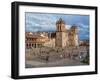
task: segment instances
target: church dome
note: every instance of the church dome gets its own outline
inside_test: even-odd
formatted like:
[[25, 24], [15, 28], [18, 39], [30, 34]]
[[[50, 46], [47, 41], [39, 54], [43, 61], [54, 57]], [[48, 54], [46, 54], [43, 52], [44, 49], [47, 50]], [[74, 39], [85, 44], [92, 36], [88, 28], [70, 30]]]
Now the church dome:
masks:
[[58, 18], [60, 19], [55, 23], [57, 24], [61, 24], [61, 23], [65, 24], [64, 20], [62, 18]]
[[77, 29], [77, 25], [73, 24], [71, 28], [72, 29]]

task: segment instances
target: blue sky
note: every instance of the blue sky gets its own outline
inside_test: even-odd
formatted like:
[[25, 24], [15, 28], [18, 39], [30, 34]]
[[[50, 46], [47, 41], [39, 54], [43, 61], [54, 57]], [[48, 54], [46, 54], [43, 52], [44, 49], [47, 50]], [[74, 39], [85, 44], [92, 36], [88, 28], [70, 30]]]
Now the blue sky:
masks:
[[48, 13], [39, 13], [29, 12], [25, 12], [25, 30], [26, 32], [30, 32], [45, 31], [56, 31], [56, 24], [55, 24], [58, 19], [61, 18], [65, 21], [66, 27], [67, 29], [71, 29], [69, 28], [74, 24], [78, 27], [78, 31], [79, 39], [82, 39], [80, 40], [85, 39], [89, 39], [89, 16], [87, 15], [82, 15], [68, 14], [60, 14], [56, 13], [58, 14]]

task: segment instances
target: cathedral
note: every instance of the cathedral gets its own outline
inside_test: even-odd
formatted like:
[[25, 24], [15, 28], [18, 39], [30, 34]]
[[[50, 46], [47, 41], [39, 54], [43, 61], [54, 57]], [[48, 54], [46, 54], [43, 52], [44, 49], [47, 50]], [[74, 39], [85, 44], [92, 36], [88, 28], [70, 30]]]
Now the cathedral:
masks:
[[60, 18], [56, 23], [56, 32], [55, 43], [55, 47], [63, 47], [74, 46], [78, 46], [78, 39], [77, 30], [77, 26], [73, 25], [69, 30], [67, 29], [66, 29], [64, 20], [63, 20]]
[[51, 48], [56, 47], [61, 47], [61, 48], [65, 47], [74, 46], [78, 46], [79, 43], [78, 42], [77, 26], [74, 25], [69, 29], [68, 30], [66, 26], [65, 28], [65, 23], [63, 19], [62, 21], [61, 17], [56, 23], [56, 31], [54, 33], [50, 33], [50, 36], [48, 36], [49, 34], [49, 32], [36, 32], [38, 33], [30, 32], [31, 33], [26, 32], [25, 35], [25, 40], [26, 48], [37, 48], [42, 46], [51, 47]]

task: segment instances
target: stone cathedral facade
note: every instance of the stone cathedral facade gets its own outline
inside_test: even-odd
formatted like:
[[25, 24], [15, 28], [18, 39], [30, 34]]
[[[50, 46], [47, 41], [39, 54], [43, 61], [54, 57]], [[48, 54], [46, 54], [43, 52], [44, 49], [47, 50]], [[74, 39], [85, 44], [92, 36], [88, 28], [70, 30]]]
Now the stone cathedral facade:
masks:
[[48, 35], [49, 33], [45, 33], [44, 35], [44, 32], [39, 33], [35, 33], [35, 34], [31, 32], [32, 33], [27, 33], [26, 31], [25, 35], [25, 40], [26, 48], [37, 48], [42, 46], [51, 47], [51, 48], [56, 47], [61, 47], [61, 48], [65, 47], [74, 46], [78, 46], [78, 44], [79, 46], [78, 41], [77, 26], [74, 25], [69, 29], [68, 30], [66, 26], [65, 28], [65, 22], [60, 18], [56, 23], [56, 31], [54, 33], [53, 39], [50, 33], [50, 38]]
[[56, 32], [55, 43], [55, 47], [63, 47], [74, 46], [78, 46], [78, 39], [77, 30], [77, 26], [73, 25], [69, 30], [67, 28], [66, 30], [65, 23], [61, 18], [56, 22]]

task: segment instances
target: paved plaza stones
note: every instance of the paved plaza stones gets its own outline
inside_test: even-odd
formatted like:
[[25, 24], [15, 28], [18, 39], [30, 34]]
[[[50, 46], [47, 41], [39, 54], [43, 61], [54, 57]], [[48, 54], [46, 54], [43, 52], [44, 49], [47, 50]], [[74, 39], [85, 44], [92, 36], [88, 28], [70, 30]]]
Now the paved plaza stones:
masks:
[[83, 46], [79, 46], [81, 47], [77, 47], [63, 48], [52, 48], [46, 47], [36, 48], [30, 49], [26, 49], [25, 67], [27, 68], [40, 67], [49, 67], [64, 66], [71, 66], [84, 65], [88, 65], [86, 64], [81, 62], [82, 59], [87, 56], [89, 52], [88, 53], [89, 49], [88, 48], [90, 47]]

